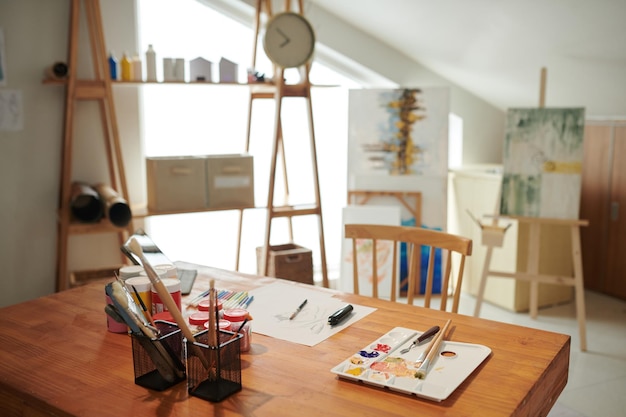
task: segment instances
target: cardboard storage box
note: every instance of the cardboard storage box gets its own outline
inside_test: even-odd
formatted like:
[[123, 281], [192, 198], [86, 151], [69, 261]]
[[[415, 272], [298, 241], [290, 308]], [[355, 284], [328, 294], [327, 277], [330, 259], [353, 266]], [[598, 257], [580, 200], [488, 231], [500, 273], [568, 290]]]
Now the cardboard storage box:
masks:
[[208, 155], [206, 164], [208, 188], [207, 195], [207, 203], [209, 208], [249, 208], [254, 207], [254, 192], [253, 159], [251, 155], [243, 154], [230, 154], [228, 155]]
[[[269, 261], [268, 270], [265, 275], [267, 276], [281, 278], [303, 283], [314, 284], [313, 277], [312, 254], [312, 250], [293, 244], [284, 244], [284, 245], [269, 246]], [[256, 247], [257, 261], [257, 274], [261, 274], [264, 260], [263, 256], [263, 247]]]
[[146, 158], [148, 205], [148, 209], [153, 212], [166, 211], [181, 211], [206, 209], [207, 202], [206, 156], [174, 156], [172, 157], [154, 157]]

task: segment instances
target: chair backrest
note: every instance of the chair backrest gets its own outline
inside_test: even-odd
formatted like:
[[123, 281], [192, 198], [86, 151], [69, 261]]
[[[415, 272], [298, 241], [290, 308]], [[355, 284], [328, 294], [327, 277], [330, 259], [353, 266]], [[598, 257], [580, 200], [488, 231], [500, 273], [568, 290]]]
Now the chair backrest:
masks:
[[400, 243], [406, 243], [406, 250], [408, 266], [407, 287], [407, 303], [413, 304], [414, 295], [420, 284], [421, 260], [422, 246], [428, 247], [428, 261], [424, 299], [424, 306], [429, 308], [433, 289], [434, 273], [437, 261], [436, 253], [437, 249], [441, 250], [442, 273], [441, 282], [441, 300], [440, 309], [446, 311], [453, 256], [460, 259], [454, 286], [452, 312], [458, 312], [465, 257], [471, 255], [472, 249], [472, 240], [467, 238], [443, 232], [416, 227], [404, 226], [361, 224], [345, 224], [345, 238], [352, 239], [353, 283], [355, 294], [359, 294], [359, 272], [358, 268], [360, 257], [371, 256], [371, 268], [372, 296], [378, 299], [378, 278], [373, 278], [379, 276], [379, 262], [380, 252], [376, 249], [388, 245], [385, 249], [390, 251], [389, 245], [393, 247], [391, 292], [390, 297], [392, 301], [396, 301], [398, 277], [398, 256]]

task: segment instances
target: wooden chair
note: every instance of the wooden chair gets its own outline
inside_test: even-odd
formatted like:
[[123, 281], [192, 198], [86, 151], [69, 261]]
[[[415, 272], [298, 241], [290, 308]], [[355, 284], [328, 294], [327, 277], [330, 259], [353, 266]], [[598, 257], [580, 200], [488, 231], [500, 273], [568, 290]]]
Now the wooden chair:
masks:
[[371, 253], [372, 271], [372, 296], [378, 299], [378, 280], [373, 278], [379, 274], [378, 256], [373, 256], [377, 251], [377, 245], [385, 241], [392, 243], [393, 249], [392, 275], [390, 299], [396, 301], [397, 284], [399, 280], [398, 275], [398, 247], [402, 242], [407, 244], [408, 277], [407, 302], [413, 305], [413, 299], [420, 282], [421, 246], [429, 246], [429, 251], [424, 306], [430, 308], [436, 257], [436, 249], [441, 249], [442, 257], [442, 267], [441, 299], [440, 310], [446, 311], [453, 253], [455, 258], [460, 258], [458, 272], [454, 287], [452, 312], [458, 312], [465, 257], [471, 255], [472, 249], [472, 239], [441, 232], [417, 227], [385, 225], [359, 224], [345, 224], [345, 238], [352, 239], [353, 282], [355, 294], [359, 294], [359, 282], [358, 257], [366, 255], [357, 251], [357, 241], [370, 240], [372, 249]]

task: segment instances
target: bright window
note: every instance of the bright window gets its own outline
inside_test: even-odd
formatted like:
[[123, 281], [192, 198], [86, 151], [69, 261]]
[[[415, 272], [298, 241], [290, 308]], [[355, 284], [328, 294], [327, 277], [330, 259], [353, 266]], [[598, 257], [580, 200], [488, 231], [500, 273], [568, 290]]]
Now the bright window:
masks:
[[[188, 155], [238, 153], [244, 151], [249, 98], [249, 90], [246, 86], [173, 85], [147, 85], [142, 88], [143, 121], [142, 128], [146, 156]], [[247, 66], [251, 63], [253, 39], [252, 20], [247, 27], [194, 0], [138, 0], [139, 36], [142, 53], [152, 44], [157, 54], [157, 76], [162, 79], [161, 61], [165, 57], [191, 59], [201, 56], [214, 63], [213, 78], [218, 75], [217, 63], [222, 56], [239, 64], [241, 82], [245, 81]], [[318, 63], [313, 64], [311, 74], [312, 83], [339, 86], [330, 88], [313, 88], [312, 97], [327, 260], [330, 278], [337, 278], [341, 253], [341, 211], [346, 203], [346, 185], [348, 88], [361, 88], [357, 83]], [[146, 219], [146, 229], [161, 248], [172, 260], [182, 260], [227, 269], [235, 267], [239, 215], [237, 211], [215, 211], [180, 215], [155, 216]], [[283, 128], [287, 159], [291, 204], [314, 202], [308, 127], [305, 99], [289, 98], [283, 101]], [[254, 156], [256, 207], [266, 207], [275, 105], [274, 100], [255, 100], [253, 110], [250, 153]], [[244, 210], [240, 271], [256, 273], [256, 247], [263, 245], [267, 212], [263, 209]], [[294, 217], [294, 242], [313, 251], [314, 268], [318, 279], [320, 268], [318, 220], [316, 216]], [[286, 220], [275, 219], [272, 225], [271, 244], [289, 243]], [[278, 169], [276, 185], [277, 205], [283, 195], [282, 172]], [[288, 83], [298, 76], [292, 71], [287, 76]], [[256, 66], [265, 71], [266, 62]]]

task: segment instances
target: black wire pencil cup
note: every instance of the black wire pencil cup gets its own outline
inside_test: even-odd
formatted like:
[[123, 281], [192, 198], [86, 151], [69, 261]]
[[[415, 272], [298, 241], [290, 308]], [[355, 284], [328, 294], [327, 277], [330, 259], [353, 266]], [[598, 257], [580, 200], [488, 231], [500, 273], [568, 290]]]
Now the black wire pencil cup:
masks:
[[[217, 298], [216, 292], [212, 281], [209, 296], [209, 309], [211, 313], [209, 317], [208, 329], [195, 335], [195, 341], [186, 339], [185, 346], [185, 351], [187, 374], [187, 386], [189, 394], [213, 402], [219, 402], [242, 389], [241, 372], [240, 342], [242, 334], [221, 330], [218, 325]], [[203, 365], [208, 362], [208, 366]]]

